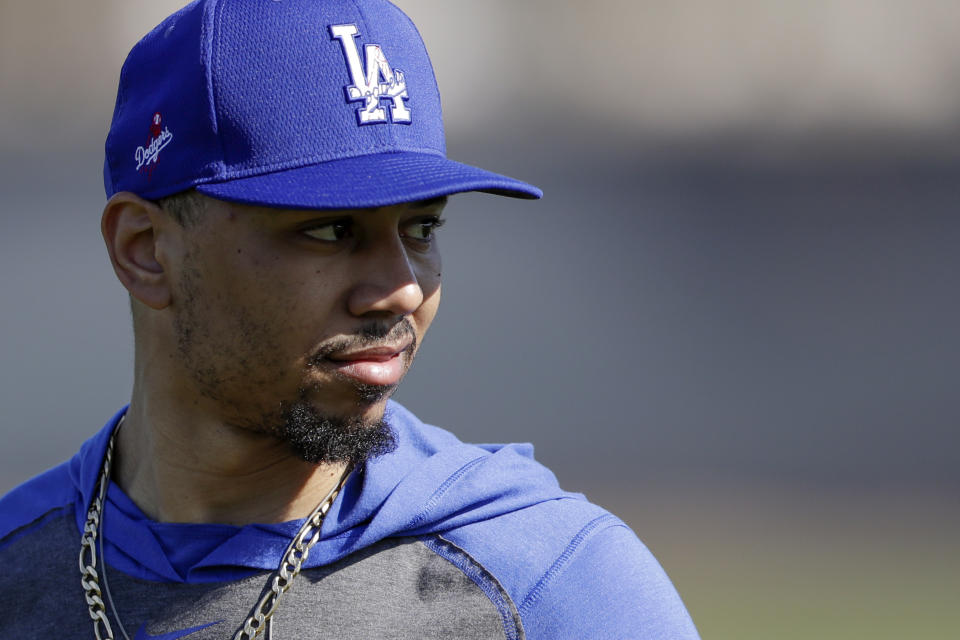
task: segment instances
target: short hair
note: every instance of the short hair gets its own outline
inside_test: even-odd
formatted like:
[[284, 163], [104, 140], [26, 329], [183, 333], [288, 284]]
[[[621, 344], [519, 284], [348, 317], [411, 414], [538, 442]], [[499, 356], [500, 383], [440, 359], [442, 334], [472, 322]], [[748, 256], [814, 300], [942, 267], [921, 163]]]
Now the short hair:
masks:
[[185, 228], [195, 225], [200, 219], [206, 208], [206, 198], [194, 189], [188, 190], [165, 196], [156, 200], [156, 204], [180, 225]]

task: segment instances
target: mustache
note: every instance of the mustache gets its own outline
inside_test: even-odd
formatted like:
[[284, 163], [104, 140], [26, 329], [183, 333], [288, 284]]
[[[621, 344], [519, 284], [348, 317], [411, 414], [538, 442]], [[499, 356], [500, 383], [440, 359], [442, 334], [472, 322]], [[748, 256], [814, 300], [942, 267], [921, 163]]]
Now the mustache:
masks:
[[414, 329], [408, 318], [403, 318], [393, 323], [379, 321], [371, 322], [360, 326], [353, 335], [339, 336], [324, 342], [309, 358], [307, 362], [308, 366], [317, 365], [330, 356], [338, 352], [360, 350], [395, 344], [409, 339], [410, 347], [406, 350], [410, 355], [416, 351], [417, 343], [417, 337]]

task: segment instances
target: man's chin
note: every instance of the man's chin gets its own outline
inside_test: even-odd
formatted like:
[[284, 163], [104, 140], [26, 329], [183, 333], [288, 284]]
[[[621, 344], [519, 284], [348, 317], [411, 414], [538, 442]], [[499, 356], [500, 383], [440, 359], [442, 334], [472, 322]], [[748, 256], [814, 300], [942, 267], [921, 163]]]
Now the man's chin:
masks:
[[386, 406], [387, 401], [397, 389], [398, 384], [386, 385], [377, 385], [361, 384], [359, 383], [354, 385], [357, 402], [357, 407], [365, 410], [376, 410], [379, 408], [381, 418]]
[[317, 414], [331, 417], [341, 421], [365, 421], [372, 422], [382, 420], [388, 400], [398, 388], [398, 384], [384, 385], [365, 384], [349, 378], [345, 378], [332, 380], [328, 379], [321, 383], [315, 383], [300, 388], [299, 403], [309, 404]]

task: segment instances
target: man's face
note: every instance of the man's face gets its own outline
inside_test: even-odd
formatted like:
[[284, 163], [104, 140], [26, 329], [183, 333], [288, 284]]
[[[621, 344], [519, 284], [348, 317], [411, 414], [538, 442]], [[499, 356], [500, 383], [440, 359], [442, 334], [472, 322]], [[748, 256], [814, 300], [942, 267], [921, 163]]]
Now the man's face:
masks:
[[[434, 317], [440, 298], [440, 257], [434, 237], [444, 199], [365, 210], [333, 211], [278, 210], [209, 200], [198, 222], [177, 230], [170, 266], [175, 368], [183, 374], [175, 386], [210, 404], [233, 426], [297, 439], [319, 419], [335, 429], [362, 432], [381, 421], [387, 400], [411, 364], [414, 354]], [[353, 453], [314, 452], [303, 457], [335, 460]], [[332, 433], [334, 444], [316, 445], [336, 448], [343, 434]]]

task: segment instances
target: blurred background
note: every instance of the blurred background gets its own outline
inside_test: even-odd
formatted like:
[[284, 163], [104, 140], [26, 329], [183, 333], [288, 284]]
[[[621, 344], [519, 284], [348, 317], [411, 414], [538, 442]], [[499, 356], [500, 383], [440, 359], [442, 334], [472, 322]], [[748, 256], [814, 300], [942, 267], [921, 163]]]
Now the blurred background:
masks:
[[[470, 194], [453, 200], [443, 234], [445, 300], [438, 320], [398, 398], [422, 417], [473, 441], [531, 441], [565, 486], [611, 508], [631, 524], [670, 573], [705, 639], [956, 638], [960, 622], [960, 396], [956, 371], [960, 356], [958, 279], [960, 232], [960, 3], [936, 0], [676, 1], [620, 0], [401, 0], [431, 49], [443, 96], [450, 156], [532, 181], [548, 194], [537, 204]], [[129, 397], [132, 349], [126, 294], [113, 275], [99, 236], [102, 152], [122, 60], [135, 41], [181, 3], [169, 0], [0, 0], [0, 242], [2, 458], [0, 493], [71, 454]]]

